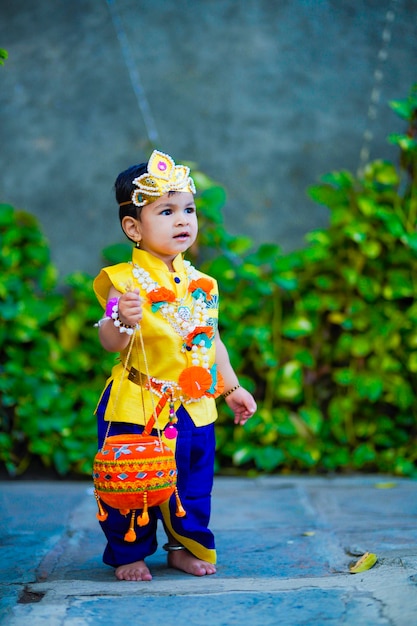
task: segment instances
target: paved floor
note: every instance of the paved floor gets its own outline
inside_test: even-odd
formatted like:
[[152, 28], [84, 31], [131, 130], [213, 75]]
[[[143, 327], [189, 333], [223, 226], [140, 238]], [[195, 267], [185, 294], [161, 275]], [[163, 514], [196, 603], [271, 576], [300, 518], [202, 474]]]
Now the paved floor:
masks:
[[[135, 622], [153, 626], [157, 624], [231, 626], [236, 624], [299, 626], [304, 625], [411, 626], [417, 622], [417, 481], [377, 476], [359, 476], [344, 478], [303, 478], [290, 476], [247, 479], [217, 477], [214, 488], [212, 526], [216, 535], [219, 558], [218, 574], [199, 579], [165, 567], [165, 552], [160, 549], [149, 561], [154, 577], [151, 582], [119, 582], [101, 560], [104, 541], [95, 516], [96, 508], [90, 482], [0, 482], [0, 490], [2, 559], [0, 563], [1, 623], [10, 626], [47, 624], [53, 626], [115, 625]], [[366, 551], [377, 553], [378, 561], [373, 568], [361, 574], [349, 574], [349, 564]]]

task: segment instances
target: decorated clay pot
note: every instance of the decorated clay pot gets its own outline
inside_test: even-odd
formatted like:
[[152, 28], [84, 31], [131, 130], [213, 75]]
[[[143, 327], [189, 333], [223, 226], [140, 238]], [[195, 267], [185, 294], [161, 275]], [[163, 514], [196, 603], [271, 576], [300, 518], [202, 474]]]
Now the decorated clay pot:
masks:
[[134, 541], [136, 537], [133, 530], [134, 520], [134, 514], [138, 509], [142, 509], [142, 515], [136, 519], [140, 527], [149, 523], [148, 507], [157, 506], [168, 500], [174, 492], [177, 497], [177, 516], [186, 515], [180, 504], [176, 489], [177, 471], [175, 459], [172, 450], [161, 441], [159, 437], [147, 435], [126, 435], [108, 436], [102, 449], [96, 454], [93, 467], [93, 477], [95, 488], [95, 495], [99, 508], [98, 520], [103, 521], [107, 518], [107, 513], [101, 505], [101, 501], [125, 515], [132, 511], [131, 527], [125, 537], [126, 541]]

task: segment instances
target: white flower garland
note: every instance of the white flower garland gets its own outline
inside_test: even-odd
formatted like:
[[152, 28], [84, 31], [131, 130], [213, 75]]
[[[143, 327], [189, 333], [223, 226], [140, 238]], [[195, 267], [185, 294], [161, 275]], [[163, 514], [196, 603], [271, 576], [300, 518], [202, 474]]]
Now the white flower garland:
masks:
[[[184, 339], [198, 327], [207, 326], [208, 315], [207, 312], [207, 304], [202, 294], [196, 299], [192, 297], [192, 308], [184, 304], [185, 298], [172, 302], [168, 302], [161, 305], [158, 310], [164, 318], [170, 325], [176, 333]], [[161, 287], [157, 282], [152, 279], [149, 272], [136, 264], [133, 264], [132, 272], [134, 277], [145, 292], [149, 293]], [[209, 350], [205, 345], [204, 341], [201, 341], [199, 345], [193, 345], [191, 349], [192, 353], [192, 364], [196, 366], [201, 366], [209, 371]], [[184, 265], [188, 280], [188, 285], [193, 280], [198, 280], [198, 273], [189, 261], [184, 261]], [[184, 344], [181, 351], [185, 352], [186, 348]]]

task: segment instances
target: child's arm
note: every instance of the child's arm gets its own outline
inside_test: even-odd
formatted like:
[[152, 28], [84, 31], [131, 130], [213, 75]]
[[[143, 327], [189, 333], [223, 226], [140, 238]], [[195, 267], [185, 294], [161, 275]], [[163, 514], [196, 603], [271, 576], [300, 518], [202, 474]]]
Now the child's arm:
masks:
[[[122, 294], [113, 287], [111, 287], [108, 296], [108, 301], [113, 298], [119, 298], [118, 307], [118, 315], [121, 322], [126, 325], [133, 326], [141, 322], [142, 316], [142, 307], [138, 289], [132, 290]], [[114, 319], [107, 319], [100, 324], [99, 331], [100, 342], [105, 349], [110, 352], [119, 352], [126, 348], [130, 340], [130, 335], [120, 332], [118, 327], [114, 326]]]
[[[218, 333], [216, 335], [216, 362], [219, 370], [223, 377], [225, 386], [225, 401], [235, 414], [235, 423], [243, 425], [256, 411], [256, 402], [250, 393], [239, 385], [238, 379], [232, 367], [227, 350]], [[233, 389], [229, 395], [227, 392]]]

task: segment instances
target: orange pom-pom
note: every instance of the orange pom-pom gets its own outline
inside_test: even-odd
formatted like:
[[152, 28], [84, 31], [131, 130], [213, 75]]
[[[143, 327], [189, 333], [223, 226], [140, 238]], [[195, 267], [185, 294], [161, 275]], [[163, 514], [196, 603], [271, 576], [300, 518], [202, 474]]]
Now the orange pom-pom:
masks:
[[179, 377], [178, 382], [185, 394], [192, 398], [198, 399], [202, 397], [210, 388], [212, 384], [212, 376], [206, 369], [200, 366], [192, 366], [183, 370]]
[[169, 289], [164, 287], [160, 287], [155, 289], [148, 293], [148, 298], [151, 303], [166, 302], [174, 302], [176, 298], [175, 293]]
[[147, 511], [146, 512], [144, 511], [137, 519], [137, 521], [138, 525], [142, 527], [147, 525], [149, 522], [149, 515]]
[[140, 517], [138, 517], [137, 522], [140, 527], [147, 525], [149, 523], [148, 504], [147, 498], [147, 494], [146, 490], [143, 494], [143, 501], [144, 501], [142, 513]]
[[108, 514], [102, 506], [100, 500], [100, 499], [96, 491], [94, 491], [94, 493], [99, 511], [96, 515], [97, 519], [102, 522], [102, 521], [106, 521], [108, 517]]
[[127, 542], [134, 542], [136, 539], [136, 534], [134, 529], [135, 515], [135, 510], [132, 511], [132, 512], [129, 529], [128, 530], [123, 539]]
[[133, 528], [129, 528], [129, 529], [126, 534], [125, 533], [124, 540], [127, 542], [134, 542], [136, 539], [136, 534]]
[[175, 515], [178, 517], [184, 517], [186, 516], [186, 512], [182, 505], [178, 492], [177, 488], [175, 489], [176, 507], [176, 511]]
[[187, 345], [190, 346], [192, 345], [192, 340], [198, 335], [205, 334], [208, 338], [210, 340], [214, 338], [214, 328], [210, 326], [199, 326], [201, 327], [197, 327], [187, 335], [186, 340]]
[[211, 300], [210, 291], [213, 289], [214, 285], [213, 281], [211, 279], [202, 277], [196, 280], [191, 281], [189, 287], [189, 292], [191, 293], [196, 290], [200, 289], [205, 292], [208, 300]]

